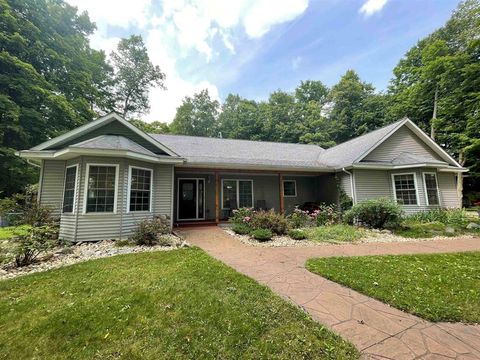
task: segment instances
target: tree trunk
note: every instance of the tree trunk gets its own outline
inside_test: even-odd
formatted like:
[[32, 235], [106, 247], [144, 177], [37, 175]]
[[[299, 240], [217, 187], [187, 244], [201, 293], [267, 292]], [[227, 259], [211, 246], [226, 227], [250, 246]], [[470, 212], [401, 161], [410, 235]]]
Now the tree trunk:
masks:
[[438, 84], [435, 89], [434, 98], [434, 104], [432, 117], [431, 124], [431, 133], [430, 135], [433, 140], [435, 140], [435, 124], [437, 117], [438, 98]]
[[[459, 206], [463, 208], [463, 173], [458, 171], [457, 176], [457, 197], [459, 202]], [[465, 155], [464, 154], [462, 150], [459, 155], [459, 164], [463, 167], [466, 161]]]

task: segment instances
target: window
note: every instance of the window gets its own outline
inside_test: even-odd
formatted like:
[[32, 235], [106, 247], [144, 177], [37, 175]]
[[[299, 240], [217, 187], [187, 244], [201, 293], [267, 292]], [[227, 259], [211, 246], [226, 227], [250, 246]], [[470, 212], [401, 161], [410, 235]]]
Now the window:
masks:
[[425, 173], [423, 174], [424, 178], [424, 182], [425, 190], [427, 205], [439, 205], [439, 194], [438, 189], [437, 178], [435, 173]]
[[66, 168], [64, 187], [63, 207], [62, 210], [63, 213], [73, 213], [74, 209], [75, 197], [76, 179], [77, 169], [78, 165], [74, 165]]
[[222, 182], [222, 209], [232, 209], [244, 207], [253, 207], [253, 180], [231, 180], [223, 179]]
[[133, 212], [136, 211], [150, 211], [152, 179], [152, 170], [140, 168], [130, 167], [129, 180], [129, 211]]
[[396, 201], [401, 204], [406, 205], [416, 205], [418, 204], [416, 188], [415, 174], [411, 173], [412, 174], [397, 174], [393, 175], [393, 179], [395, 194]]
[[296, 181], [294, 180], [284, 180], [283, 183], [283, 193], [284, 197], [295, 197], [297, 196], [296, 189]]
[[109, 166], [103, 165], [87, 165], [87, 188], [86, 211], [88, 213], [103, 213], [114, 212], [115, 210], [116, 183], [117, 179], [118, 165]]

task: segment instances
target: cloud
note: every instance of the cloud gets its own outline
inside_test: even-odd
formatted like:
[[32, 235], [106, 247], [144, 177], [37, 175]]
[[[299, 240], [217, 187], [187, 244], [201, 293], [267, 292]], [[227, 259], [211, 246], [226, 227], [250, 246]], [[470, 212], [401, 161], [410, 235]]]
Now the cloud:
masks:
[[258, 39], [273, 29], [274, 26], [293, 20], [304, 12], [308, 6], [308, 0], [163, 0], [159, 3], [153, 0], [65, 0], [70, 4], [78, 7], [80, 11], [87, 10], [90, 17], [97, 25], [97, 30], [90, 38], [92, 48], [105, 50], [106, 54], [110, 54], [116, 47], [121, 37], [126, 37], [134, 33], [143, 35], [151, 61], [159, 66], [166, 75], [166, 90], [154, 89], [150, 92], [151, 112], [144, 119], [171, 122], [183, 98], [201, 90], [207, 88], [213, 98], [219, 99], [219, 91], [216, 85], [206, 78], [202, 78], [202, 69], [207, 69], [210, 64], [220, 56], [234, 55], [239, 41], [244, 41], [245, 37], [252, 39]]
[[148, 9], [151, 4], [151, 0], [137, 0], [133, 1], [111, 0], [67, 0], [68, 3], [77, 7], [82, 11], [87, 10], [90, 18], [98, 24], [107, 23], [108, 25], [117, 26], [125, 28], [131, 25], [134, 25], [143, 28], [147, 25], [149, 16]]
[[292, 61], [292, 68], [293, 70], [297, 70], [301, 64], [303, 60], [304, 59], [300, 56], [295, 57]]
[[386, 4], [388, 0], [367, 0], [361, 7], [359, 10], [360, 13], [368, 17], [372, 15], [377, 12], [381, 11], [382, 9]]

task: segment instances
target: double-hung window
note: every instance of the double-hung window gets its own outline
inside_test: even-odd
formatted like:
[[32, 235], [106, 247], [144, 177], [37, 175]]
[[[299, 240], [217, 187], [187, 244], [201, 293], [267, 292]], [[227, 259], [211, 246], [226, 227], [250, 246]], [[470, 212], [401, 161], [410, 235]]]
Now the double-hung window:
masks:
[[246, 207], [253, 207], [253, 180], [238, 180], [222, 179], [222, 209], [232, 209]]
[[427, 205], [440, 205], [439, 196], [437, 178], [435, 173], [425, 173], [423, 174], [424, 178], [424, 183]]
[[415, 175], [413, 172], [408, 174], [396, 174], [392, 175], [395, 194], [395, 198], [398, 203], [405, 205], [418, 205], [417, 193]]
[[66, 167], [64, 186], [64, 191], [62, 211], [64, 213], [74, 213], [74, 208], [76, 191], [76, 187], [77, 171], [78, 165], [74, 165]]
[[129, 167], [129, 212], [142, 211], [151, 211], [151, 202], [152, 180], [152, 170], [148, 169], [133, 167]]
[[118, 165], [99, 165], [89, 164], [87, 167], [87, 178], [86, 211], [88, 213], [108, 213], [115, 212], [116, 200], [115, 201], [118, 176]]

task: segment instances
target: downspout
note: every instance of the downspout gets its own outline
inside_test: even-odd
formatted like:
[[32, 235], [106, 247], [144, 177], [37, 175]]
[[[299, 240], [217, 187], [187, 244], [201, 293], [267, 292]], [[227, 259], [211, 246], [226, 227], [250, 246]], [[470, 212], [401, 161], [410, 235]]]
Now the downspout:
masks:
[[342, 168], [342, 171], [350, 176], [351, 189], [352, 193], [352, 200], [354, 205], [357, 203], [356, 194], [355, 184], [353, 174], [352, 172], [348, 171], [344, 168]]

